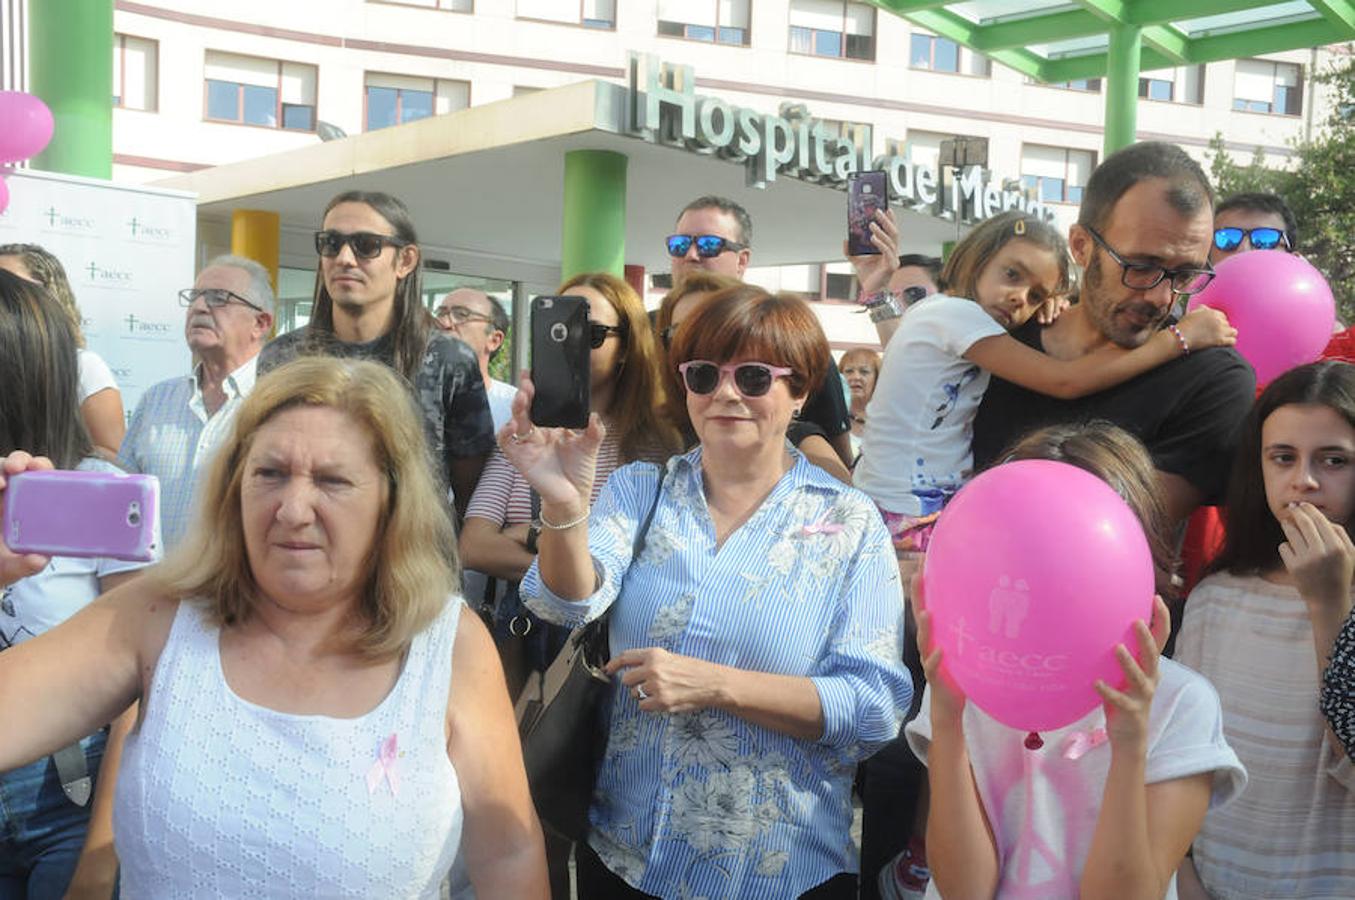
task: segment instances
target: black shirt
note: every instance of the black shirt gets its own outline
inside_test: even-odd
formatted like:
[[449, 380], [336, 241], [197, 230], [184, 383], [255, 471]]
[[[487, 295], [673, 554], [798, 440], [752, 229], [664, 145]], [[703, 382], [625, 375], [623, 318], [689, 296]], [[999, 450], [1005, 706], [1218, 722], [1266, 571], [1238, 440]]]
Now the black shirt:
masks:
[[843, 382], [836, 364], [830, 357], [829, 369], [822, 382], [808, 393], [801, 415], [804, 420], [818, 426], [829, 440], [850, 430], [851, 426], [850, 411], [843, 387]]
[[[1205, 494], [1207, 503], [1221, 502], [1235, 446], [1236, 432], [1255, 398], [1255, 375], [1249, 364], [1231, 348], [1210, 348], [1184, 355], [1120, 385], [1077, 400], [1062, 400], [1042, 395], [993, 376], [974, 423], [973, 453], [976, 471], [993, 463], [1007, 448], [1029, 432], [1046, 425], [1106, 420], [1127, 430], [1144, 442], [1159, 470], [1181, 476]], [[1032, 320], [1012, 335], [1035, 349], [1043, 351], [1043, 326]]]
[[[422, 414], [427, 439], [434, 458], [443, 464], [443, 478], [449, 477], [451, 459], [487, 455], [495, 446], [494, 432], [486, 391], [475, 354], [464, 342], [435, 330], [430, 332], [429, 340], [416, 375], [412, 393]], [[348, 343], [333, 337], [310, 333], [307, 326], [279, 336], [264, 347], [259, 356], [258, 371], [260, 375], [302, 355], [317, 354], [374, 361], [393, 366], [394, 342], [390, 333], [372, 342]]]

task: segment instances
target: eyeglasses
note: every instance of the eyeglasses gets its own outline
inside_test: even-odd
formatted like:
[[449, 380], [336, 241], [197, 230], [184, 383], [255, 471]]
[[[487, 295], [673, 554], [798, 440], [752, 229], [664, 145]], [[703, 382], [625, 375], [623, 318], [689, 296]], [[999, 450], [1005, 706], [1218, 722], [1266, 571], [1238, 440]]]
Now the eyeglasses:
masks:
[[1286, 231], [1271, 227], [1260, 227], [1249, 229], [1234, 227], [1222, 227], [1214, 231], [1214, 244], [1217, 249], [1224, 252], [1232, 252], [1240, 247], [1244, 237], [1247, 238], [1252, 248], [1258, 250], [1273, 250], [1282, 244], [1285, 250], [1292, 250]]
[[687, 390], [697, 395], [709, 395], [717, 389], [726, 375], [732, 376], [735, 389], [745, 398], [754, 398], [766, 395], [770, 390], [776, 378], [794, 374], [792, 369], [759, 362], [747, 362], [721, 365], [705, 360], [692, 360], [679, 364], [678, 369], [682, 376]]
[[397, 237], [367, 232], [344, 233], [332, 230], [316, 231], [314, 235], [316, 252], [323, 257], [337, 257], [345, 245], [352, 247], [355, 257], [362, 259], [373, 259], [380, 255], [387, 244], [398, 248], [408, 246], [410, 242]]
[[589, 322], [589, 329], [590, 345], [592, 349], [598, 349], [604, 344], [609, 334], [616, 334], [620, 337], [624, 337], [626, 333], [625, 325], [611, 326], [593, 322]]
[[479, 322], [492, 323], [492, 317], [479, 313], [465, 306], [438, 307], [433, 314], [435, 318], [441, 320], [450, 320], [458, 324], [463, 324], [469, 322]]
[[206, 288], [202, 289], [188, 288], [177, 292], [182, 307], [191, 307], [197, 298], [201, 297], [209, 308], [216, 309], [224, 307], [233, 301], [240, 303], [258, 312], [264, 311], [261, 307], [232, 291], [222, 288]]
[[1096, 230], [1089, 226], [1083, 226], [1094, 240], [1122, 269], [1122, 282], [1125, 286], [1138, 291], [1145, 291], [1155, 287], [1165, 279], [1169, 279], [1172, 292], [1178, 295], [1187, 296], [1200, 292], [1214, 279], [1216, 273], [1208, 263], [1204, 268], [1186, 267], [1170, 269], [1149, 263], [1135, 263], [1126, 260], [1109, 245]]
[[905, 306], [913, 304], [929, 296], [929, 292], [926, 287], [919, 285], [913, 285], [903, 289], [902, 293]]
[[736, 252], [747, 248], [746, 244], [734, 241], [718, 235], [706, 234], [697, 236], [677, 234], [666, 238], [667, 251], [671, 257], [678, 258], [686, 256], [693, 243], [696, 245], [698, 256], [702, 258], [713, 258], [728, 250]]

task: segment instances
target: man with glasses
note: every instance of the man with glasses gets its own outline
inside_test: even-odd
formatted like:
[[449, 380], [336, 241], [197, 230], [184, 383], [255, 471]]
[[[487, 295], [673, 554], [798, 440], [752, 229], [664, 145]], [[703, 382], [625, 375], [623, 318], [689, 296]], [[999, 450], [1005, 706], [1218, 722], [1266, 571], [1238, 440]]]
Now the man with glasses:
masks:
[[514, 385], [491, 378], [488, 364], [501, 352], [510, 324], [509, 318], [499, 301], [482, 291], [470, 288], [458, 288], [443, 297], [434, 310], [434, 318], [438, 328], [460, 339], [470, 347], [478, 359], [481, 376], [486, 389], [495, 432], [511, 419], [511, 405], [517, 391]]
[[319, 260], [313, 311], [309, 325], [276, 338], [261, 352], [260, 374], [302, 355], [324, 355], [380, 361], [401, 374], [410, 385], [423, 416], [429, 447], [453, 493], [458, 517], [462, 515], [494, 442], [494, 429], [483, 379], [474, 352], [464, 342], [439, 330], [423, 302], [420, 245], [409, 211], [399, 199], [381, 192], [349, 191], [336, 196], [328, 205], [314, 239]]
[[[1110, 155], [1093, 173], [1084, 192], [1078, 222], [1070, 228], [1069, 249], [1083, 271], [1079, 301], [1047, 327], [1032, 321], [1012, 335], [1033, 347], [1061, 359], [1074, 359], [1109, 345], [1133, 349], [1171, 323], [1170, 316], [1180, 301], [1204, 288], [1214, 276], [1209, 260], [1214, 228], [1211, 187], [1199, 165], [1177, 146], [1147, 141]], [[1049, 424], [1103, 419], [1127, 429], [1146, 444], [1158, 470], [1162, 501], [1172, 522], [1183, 521], [1200, 503], [1221, 497], [1231, 462], [1234, 432], [1250, 407], [1256, 386], [1253, 370], [1232, 348], [1194, 350], [1183, 344], [1181, 357], [1121, 385], [1073, 402], [1050, 398], [993, 377], [976, 419], [973, 446], [976, 468], [995, 463], [1007, 446], [1031, 430]]]
[[1291, 253], [1297, 251], [1297, 223], [1292, 211], [1280, 196], [1268, 193], [1242, 193], [1232, 195], [1221, 202], [1215, 210], [1213, 240], [1210, 250], [1210, 261], [1215, 265], [1237, 253], [1258, 250], [1276, 249]]
[[[690, 274], [702, 271], [743, 280], [751, 258], [752, 223], [750, 215], [739, 203], [728, 198], [710, 195], [698, 198], [683, 208], [677, 220], [674, 233], [665, 238], [674, 285]], [[850, 433], [851, 421], [845, 386], [835, 363], [830, 360], [829, 370], [821, 384], [811, 389], [801, 412], [802, 421], [822, 432], [840, 458], [844, 466], [850, 467], [854, 458]]]
[[195, 361], [193, 372], [154, 384], [141, 396], [120, 449], [118, 461], [130, 471], [157, 476], [160, 482], [162, 537], [167, 551], [175, 548], [192, 521], [194, 488], [198, 474], [228, 430], [239, 405], [254, 385], [258, 355], [273, 326], [274, 296], [267, 271], [255, 261], [237, 256], [223, 256], [213, 259], [200, 273], [192, 286], [179, 292], [180, 303], [185, 309], [185, 339]]

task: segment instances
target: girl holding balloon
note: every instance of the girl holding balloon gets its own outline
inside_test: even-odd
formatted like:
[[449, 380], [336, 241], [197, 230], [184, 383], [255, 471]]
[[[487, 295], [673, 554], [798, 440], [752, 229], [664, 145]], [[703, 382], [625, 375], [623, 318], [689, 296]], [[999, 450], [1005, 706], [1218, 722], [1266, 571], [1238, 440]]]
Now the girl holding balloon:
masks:
[[[928, 764], [931, 801], [926, 843], [933, 878], [926, 897], [1176, 898], [1175, 874], [1209, 808], [1240, 793], [1247, 775], [1223, 738], [1218, 697], [1203, 677], [1159, 655], [1170, 625], [1162, 598], [1154, 597], [1150, 625], [1138, 618], [1119, 645], [1080, 633], [1079, 616], [1098, 617], [1128, 570], [1104, 553], [1104, 544], [1134, 565], [1130, 602], [1146, 613], [1154, 566], [1170, 570], [1171, 564], [1151, 458], [1133, 436], [1107, 423], [1047, 428], [1028, 436], [1007, 457], [1015, 462], [989, 471], [960, 494], [938, 529], [924, 572], [912, 585], [920, 646], [928, 683], [921, 713], [905, 730], [912, 749]], [[946, 529], [968, 513], [966, 493], [1002, 482], [1003, 491], [1038, 478], [1053, 501], [1019, 523], [1008, 517], [990, 528], [1022, 531], [1008, 541], [1016, 562], [987, 597], [943, 575], [942, 555], [955, 547]], [[1047, 670], [1030, 675], [1043, 697], [1024, 694], [1009, 683], [968, 682], [973, 700], [955, 677], [986, 651], [1009, 665]], [[1048, 697], [1059, 693], [1089, 697], [1068, 717], [1039, 720]], [[1050, 627], [1049, 613], [1034, 609], [1053, 600], [1050, 584], [1083, 582], [1066, 598], [1058, 629]], [[1040, 518], [1065, 531], [1063, 543], [1044, 546]], [[1029, 608], [1016, 607], [1015, 628], [1005, 593], [1027, 588]], [[1078, 653], [1052, 655], [1044, 643], [1070, 640], [1066, 631]], [[991, 535], [972, 534], [995, 557], [1004, 553]], [[1071, 509], [1090, 514], [1081, 524], [1057, 507], [1065, 496]], [[1012, 723], [1042, 727], [1038, 735]], [[1123, 620], [1108, 623], [1123, 637]], [[1022, 632], [1024, 619], [1039, 626]], [[972, 614], [954, 619], [956, 607]]]
[[888, 345], [867, 413], [861, 458], [855, 469], [853, 482], [878, 504], [899, 552], [925, 550], [930, 529], [944, 504], [972, 474], [971, 438], [974, 418], [992, 375], [1061, 399], [1081, 397], [1123, 382], [1194, 349], [1232, 345], [1237, 335], [1223, 314], [1208, 308], [1194, 311], [1135, 350], [1108, 347], [1074, 360], [1059, 360], [1022, 343], [1007, 333], [1025, 324], [1045, 303], [1069, 293], [1069, 259], [1065, 240], [1047, 221], [1013, 210], [981, 223], [955, 247], [940, 277], [945, 291], [911, 305]]
[[[1175, 657], [1205, 674], [1221, 694], [1225, 735], [1254, 776], [1248, 790], [1234, 807], [1211, 811], [1181, 874], [1184, 896], [1271, 897], [1355, 897], [1355, 765], [1326, 726], [1319, 705], [1322, 673], [1332, 658], [1337, 635], [1351, 616], [1355, 548], [1349, 535], [1355, 506], [1355, 365], [1323, 361], [1293, 369], [1277, 377], [1261, 395], [1245, 423], [1229, 486], [1225, 545], [1207, 578], [1191, 593]], [[1186, 895], [1187, 882], [1201, 889]]]

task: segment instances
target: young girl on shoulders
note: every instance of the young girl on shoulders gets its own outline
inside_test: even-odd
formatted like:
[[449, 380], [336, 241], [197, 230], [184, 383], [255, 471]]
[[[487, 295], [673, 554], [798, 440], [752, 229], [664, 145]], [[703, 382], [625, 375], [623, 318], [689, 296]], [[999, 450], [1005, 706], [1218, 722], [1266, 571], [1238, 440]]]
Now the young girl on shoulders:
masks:
[[[1041, 733], [1042, 746], [971, 705], [947, 675], [942, 654], [931, 642], [931, 620], [915, 579], [912, 593], [918, 620], [918, 642], [928, 682], [919, 717], [905, 728], [910, 746], [928, 766], [931, 801], [926, 840], [932, 877], [927, 898], [1114, 898], [1120, 900], [1176, 898], [1174, 874], [1212, 803], [1217, 806], [1239, 794], [1248, 776], [1223, 738], [1218, 696], [1203, 677], [1159, 655], [1167, 637], [1169, 617], [1162, 599], [1156, 597], [1152, 624], [1136, 623], [1137, 663], [1123, 644], [1114, 649], [1126, 682], [1117, 688], [1097, 682], [1104, 705], [1064, 728]], [[1077, 465], [1108, 482], [1139, 515], [1159, 569], [1171, 569], [1162, 508], [1157, 498], [1152, 462], [1143, 446], [1127, 432], [1107, 423], [1047, 428], [1025, 438], [1006, 459], [1049, 459]], [[1069, 535], [1068, 552], [1076, 552], [1078, 535]]]
[[1210, 678], [1222, 697], [1225, 735], [1253, 776], [1247, 791], [1230, 809], [1210, 812], [1182, 875], [1183, 897], [1355, 897], [1355, 766], [1327, 730], [1319, 705], [1321, 672], [1327, 667], [1336, 636], [1350, 616], [1355, 553], [1349, 531], [1355, 504], [1355, 366], [1337, 361], [1299, 367], [1275, 379], [1259, 398], [1243, 427], [1228, 496], [1225, 545], [1206, 579], [1190, 594], [1175, 657]]
[[886, 348], [875, 391], [867, 411], [862, 453], [853, 482], [879, 505], [898, 550], [924, 550], [930, 527], [946, 501], [972, 476], [972, 425], [991, 374], [1060, 399], [1081, 397], [1119, 384], [1197, 348], [1233, 345], [1236, 335], [1222, 314], [1208, 308], [1194, 311], [1135, 350], [1107, 347], [1073, 361], [1058, 360], [1027, 346], [1007, 333], [1023, 325], [1047, 301], [1069, 293], [1069, 260], [1065, 241], [1051, 224], [1015, 210], [984, 221], [956, 246], [941, 275], [943, 291], [910, 306]]

